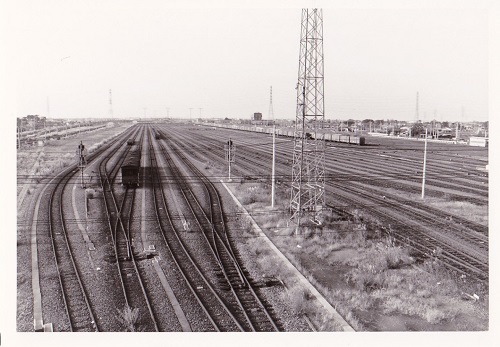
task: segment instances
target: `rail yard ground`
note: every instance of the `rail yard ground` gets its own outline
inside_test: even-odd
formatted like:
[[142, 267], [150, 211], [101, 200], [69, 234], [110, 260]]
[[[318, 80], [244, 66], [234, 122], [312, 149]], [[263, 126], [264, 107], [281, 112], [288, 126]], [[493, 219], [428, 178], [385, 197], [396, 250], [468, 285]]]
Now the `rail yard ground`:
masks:
[[17, 152], [17, 190], [18, 194], [17, 229], [17, 325], [18, 331], [33, 331], [33, 302], [31, 282], [31, 271], [30, 228], [32, 221], [34, 204], [37, 196], [40, 192], [39, 182], [43, 177], [52, 175], [76, 160], [75, 151], [80, 141], [84, 141], [88, 148], [100, 146], [104, 144], [129, 126], [129, 125], [116, 126], [57, 140], [49, 140], [45, 146], [21, 148]]
[[[179, 146], [179, 151], [215, 183], [228, 176], [222, 153], [224, 141], [231, 136], [241, 152], [233, 168], [233, 181], [226, 184], [271, 240], [296, 268], [300, 270], [356, 331], [485, 331], [489, 329], [489, 289], [487, 285], [450, 271], [442, 263], [441, 248], [424, 256], [396, 242], [395, 230], [404, 228], [405, 224], [424, 224], [403, 214], [396, 226], [363, 208], [373, 203], [356, 203], [338, 198], [330, 191], [327, 203], [335, 205], [325, 213], [323, 228], [306, 227], [297, 236], [294, 227], [287, 224], [289, 193], [283, 174], [277, 190], [276, 208], [270, 208], [269, 161], [270, 137], [262, 134], [210, 129], [191, 125], [173, 124], [153, 124]], [[395, 139], [367, 137], [367, 146], [352, 146], [329, 143], [327, 149], [335, 159], [330, 162], [332, 172], [351, 172], [337, 175], [342, 185], [339, 190], [352, 188], [349, 194], [361, 189], [366, 190], [366, 199], [380, 196], [391, 205], [388, 209], [408, 205], [416, 211], [423, 206], [410, 204], [420, 200], [420, 182], [423, 141], [407, 141]], [[488, 177], [484, 167], [488, 164], [488, 149], [458, 145], [433, 143], [428, 146], [428, 165], [435, 170], [429, 173], [427, 195], [422, 204], [432, 208], [442, 223], [453, 223], [460, 218], [488, 227]], [[38, 175], [52, 175], [75, 159], [75, 148], [81, 139], [88, 146], [98, 146], [128, 127], [124, 125], [66, 139], [54, 140], [42, 147], [18, 150], [18, 200], [17, 331], [33, 331], [29, 226], [33, 217], [33, 199], [37, 194]], [[321, 309], [307, 291], [291, 278], [286, 269], [255, 233], [246, 218], [217, 185], [222, 194], [224, 207], [228, 212], [228, 225], [243, 260], [248, 263], [247, 270], [262, 283], [270, 283], [267, 300], [284, 319], [286, 331], [306, 331], [312, 328], [322, 331], [340, 330], [338, 325]], [[286, 163], [285, 149], [290, 143], [290, 139], [278, 139], [281, 161]], [[126, 323], [115, 325], [103, 322], [106, 331], [124, 330]], [[103, 233], [94, 232], [95, 242], [104, 243]], [[188, 146], [180, 141], [182, 137], [192, 140]], [[245, 168], [243, 162], [252, 164], [253, 159], [260, 163]], [[349, 217], [341, 216], [339, 210], [345, 210]], [[106, 254], [97, 252], [96, 257], [105, 258]], [[103, 214], [93, 218], [101, 221]], [[55, 281], [54, 275], [49, 273], [49, 278]], [[91, 224], [91, 231], [99, 226]], [[336, 181], [333, 174], [328, 180]], [[76, 209], [84, 213], [83, 206]], [[342, 158], [350, 158], [348, 164]]]
[[[439, 263], [439, 255], [432, 255], [425, 259], [415, 256], [408, 248], [396, 247], [386, 233], [389, 226], [359, 209], [355, 210], [357, 219], [346, 222], [332, 220], [319, 232], [312, 227], [299, 236], [294, 236], [294, 227], [287, 227], [287, 206], [290, 194], [284, 189], [279, 189], [277, 208], [270, 210], [269, 183], [243, 182], [229, 184], [235, 194], [251, 213], [253, 217], [276, 245], [316, 286], [356, 329], [374, 331], [455, 331], [488, 330], [489, 288], [453, 275]], [[383, 163], [390, 160], [390, 164], [412, 160], [419, 162], [423, 160], [423, 141], [409, 141], [387, 138], [369, 138], [369, 145], [365, 147], [342, 147], [342, 150], [351, 152], [352, 162], [362, 153], [368, 153]], [[429, 191], [425, 202], [451, 215], [461, 216], [487, 226], [488, 216], [487, 203], [477, 203], [474, 197], [466, 192], [458, 195], [448, 188], [438, 186]], [[487, 150], [460, 145], [433, 143], [429, 148], [428, 155], [438, 162], [454, 162], [458, 172], [468, 171], [465, 176], [486, 176], [484, 169], [488, 162]], [[409, 201], [420, 201], [420, 190], [415, 188], [403, 190], [396, 177], [376, 176], [375, 189], [381, 189], [381, 195], [397, 194]], [[251, 231], [243, 230], [242, 239], [262, 265], [264, 275], [279, 277], [280, 267], [266, 257], [258, 239]], [[205, 165], [211, 176], [218, 177], [227, 174], [224, 166], [211, 163]], [[298, 299], [302, 312], [307, 313], [307, 294]], [[239, 132], [239, 140], [256, 135]], [[318, 326], [323, 326], [324, 320], [316, 316]], [[269, 137], [261, 137], [261, 143], [269, 143]], [[480, 300], [471, 299], [475, 293]], [[236, 137], [233, 131], [226, 136]], [[331, 143], [332, 148], [338, 145]]]
[[[303, 235], [295, 236], [295, 227], [287, 227], [287, 217], [281, 217], [268, 207], [269, 199], [263, 193], [269, 189], [254, 183], [232, 185], [233, 193], [245, 202], [249, 191], [262, 194], [263, 199], [256, 197], [253, 203], [246, 205], [251, 214], [272, 241], [348, 321], [357, 331], [479, 331], [488, 329], [488, 291], [460, 282], [432, 258], [418, 264], [407, 249], [396, 247], [383, 235], [377, 222], [367, 222], [368, 218], [361, 218], [356, 222], [326, 224], [320, 233], [311, 228]], [[273, 277], [282, 277], [282, 269], [270, 253], [262, 248], [262, 244], [251, 230], [244, 230], [242, 238], [262, 266], [263, 274]], [[295, 298], [302, 313], [312, 316], [317, 327], [328, 327], [328, 319], [313, 311], [306, 302], [313, 299], [302, 289], [297, 289], [302, 295]], [[472, 300], [464, 293], [479, 294], [481, 301]], [[288, 202], [288, 196], [281, 196], [283, 202]]]

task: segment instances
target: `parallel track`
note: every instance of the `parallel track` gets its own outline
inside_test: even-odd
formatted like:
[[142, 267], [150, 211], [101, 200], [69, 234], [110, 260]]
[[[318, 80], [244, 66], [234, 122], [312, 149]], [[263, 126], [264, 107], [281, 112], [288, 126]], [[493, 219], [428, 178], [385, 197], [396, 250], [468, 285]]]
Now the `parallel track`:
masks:
[[73, 253], [66, 227], [63, 208], [63, 193], [69, 181], [74, 174], [73, 170], [68, 170], [53, 190], [50, 196], [49, 205], [49, 230], [55, 257], [58, 276], [61, 288], [66, 311], [69, 322], [70, 331], [82, 332], [89, 331], [99, 331], [93, 312], [89, 298], [84, 285], [75, 259]]
[[[107, 166], [110, 156], [101, 162], [99, 170], [105, 205], [113, 243], [117, 267], [126, 305], [130, 308], [139, 310], [139, 314], [138, 325], [145, 331], [159, 331], [155, 315], [152, 309], [147, 292], [144, 285], [130, 246], [132, 241], [129, 238], [129, 229], [123, 224], [123, 219], [131, 219], [132, 208], [135, 190], [126, 190], [121, 202], [119, 203], [113, 189], [114, 185], [113, 183], [119, 169], [121, 162], [129, 149], [128, 146], [120, 160], [117, 161], [110, 171], [107, 170]], [[123, 208], [128, 203], [128, 209]]]
[[[151, 168], [154, 168], [153, 173], [153, 185], [155, 209], [158, 222], [165, 245], [168, 249], [177, 267], [180, 271], [190, 291], [193, 295], [215, 331], [243, 331], [244, 329], [240, 324], [216, 289], [206, 277], [194, 258], [190, 254], [180, 236], [178, 230], [175, 226], [171, 216], [169, 204], [165, 196], [163, 185], [160, 178], [159, 168], [155, 148], [151, 144], [150, 151]], [[169, 162], [169, 157], [165, 159]]]
[[[441, 256], [446, 265], [454, 270], [468, 275], [481, 281], [487, 282], [488, 275], [487, 252], [488, 254], [487, 227], [467, 220], [460, 217], [453, 217], [453, 223], [447, 223], [446, 221], [436, 222], [448, 232], [453, 232], [453, 236], [446, 235], [439, 237], [431, 235], [415, 225], [410, 228], [411, 239], [407, 233], [396, 236], [399, 241], [411, 246], [420, 252], [428, 254], [437, 249], [442, 250]], [[330, 182], [326, 189], [331, 190], [333, 186], [337, 190], [329, 193], [338, 195], [338, 190], [344, 191], [341, 201], [346, 201], [349, 206], [362, 206], [371, 205], [375, 207], [387, 205], [410, 215], [412, 219], [422, 220], [424, 224], [431, 218], [427, 213], [431, 213], [435, 215], [437, 211], [427, 206], [413, 202], [410, 207], [406, 204], [388, 203], [386, 199], [377, 198], [353, 186], [346, 187], [339, 184], [334, 184]], [[246, 168], [245, 170], [253, 171], [255, 165], [259, 165], [266, 153], [259, 153], [257, 157], [252, 151], [244, 149], [240, 145], [240, 152], [245, 151], [241, 155], [245, 157], [245, 161], [239, 161], [238, 166]], [[370, 213], [390, 222], [393, 226], [401, 224], [400, 219], [380, 211], [376, 208], [364, 207], [370, 210]], [[473, 251], [456, 240], [457, 237], [474, 246], [478, 251]], [[206, 154], [215, 160], [222, 160], [211, 151]], [[362, 198], [354, 196], [353, 192], [362, 194]], [[278, 163], [282, 165], [281, 172], [287, 172], [282, 163]], [[215, 140], [206, 140], [213, 143], [209, 146], [214, 147]], [[423, 211], [416, 212], [415, 205]], [[403, 199], [393, 197], [397, 201]], [[191, 151], [190, 155], [197, 156]], [[443, 213], [446, 217], [450, 214]], [[469, 231], [467, 227], [475, 231]]]
[[[183, 193], [196, 218], [197, 223], [206, 236], [211, 248], [220, 264], [221, 271], [219, 275], [222, 280], [227, 281], [226, 289], [233, 293], [236, 300], [233, 304], [233, 309], [237, 304], [240, 309], [234, 313], [241, 315], [240, 321], [247, 326], [246, 331], [280, 331], [279, 325], [269, 312], [269, 305], [259, 297], [247, 278], [245, 272], [240, 265], [226, 233], [224, 215], [219, 194], [212, 183], [186, 158], [180, 152], [178, 147], [170, 143], [172, 149], [189, 168], [203, 184], [206, 193], [205, 195], [210, 207], [208, 212], [204, 209], [192, 190], [174, 164], [171, 165], [176, 177], [181, 177], [178, 181], [182, 188]], [[164, 156], [169, 157], [168, 150], [163, 150]], [[171, 159], [167, 159], [170, 163], [174, 163]]]

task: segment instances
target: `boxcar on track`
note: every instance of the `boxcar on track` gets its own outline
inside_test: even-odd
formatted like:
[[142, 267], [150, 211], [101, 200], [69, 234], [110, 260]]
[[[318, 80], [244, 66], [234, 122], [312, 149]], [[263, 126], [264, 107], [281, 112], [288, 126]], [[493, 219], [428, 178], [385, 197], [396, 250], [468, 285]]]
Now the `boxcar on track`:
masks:
[[139, 187], [139, 179], [141, 160], [141, 153], [139, 149], [133, 148], [127, 153], [126, 157], [121, 166], [122, 184], [123, 186], [134, 187]]

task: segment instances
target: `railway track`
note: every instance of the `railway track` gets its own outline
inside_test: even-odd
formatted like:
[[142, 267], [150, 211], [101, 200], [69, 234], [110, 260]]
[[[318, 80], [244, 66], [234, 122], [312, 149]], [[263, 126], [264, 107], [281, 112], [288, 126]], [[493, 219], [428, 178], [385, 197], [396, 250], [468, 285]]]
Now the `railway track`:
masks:
[[[152, 180], [154, 195], [154, 202], [158, 223], [165, 245], [170, 253], [175, 264], [184, 279], [187, 286], [203, 312], [205, 318], [209, 321], [213, 331], [243, 331], [244, 329], [232, 312], [228, 307], [226, 302], [220, 294], [215, 286], [208, 278], [198, 263], [190, 253], [178, 230], [172, 217], [172, 212], [168, 212], [171, 208], [165, 196], [165, 190], [161, 181], [160, 165], [156, 153], [158, 151], [164, 155], [168, 165], [164, 170], [171, 170], [173, 163], [169, 156], [165, 156], [165, 152], [158, 145], [158, 150], [151, 146], [150, 153], [151, 167], [154, 168]], [[175, 179], [175, 183], [177, 183], [177, 175]], [[201, 316], [197, 319], [203, 319]], [[172, 197], [168, 200], [172, 201]]]
[[177, 152], [177, 156], [191, 170], [190, 177], [194, 167], [178, 150], [169, 140], [170, 151], [162, 146], [162, 152], [169, 164], [173, 176], [177, 178], [177, 182], [198, 226], [202, 230], [218, 264], [219, 269], [216, 273], [219, 279], [218, 287], [232, 294], [224, 296], [230, 309], [244, 331], [276, 331], [280, 330], [267, 310], [267, 304], [263, 303], [247, 280], [230, 247], [217, 232], [216, 228], [224, 224], [224, 219], [219, 196], [213, 185], [207, 189], [207, 178], [200, 178], [205, 188], [205, 199], [210, 207], [210, 217], [199, 201], [184, 176], [177, 168], [169, 152]]
[[66, 226], [63, 208], [63, 193], [71, 178], [74, 174], [73, 170], [68, 170], [56, 185], [50, 196], [49, 205], [49, 231], [55, 258], [57, 271], [70, 331], [79, 332], [99, 331], [94, 315], [90, 300], [82, 280], [72, 248]]
[[[41, 182], [47, 186], [42, 191], [39, 200], [46, 196], [39, 208], [35, 209], [34, 221], [37, 237], [32, 239], [37, 245], [39, 255], [34, 259], [37, 263], [32, 270], [39, 273], [38, 285], [33, 279], [33, 285], [39, 288], [42, 299], [41, 306], [35, 305], [33, 314], [49, 321], [55, 331], [97, 331], [101, 330], [98, 322], [95, 318], [98, 311], [96, 304], [89, 292], [86, 281], [89, 275], [80, 269], [86, 266], [81, 254], [87, 252], [86, 245], [82, 247], [80, 234], [73, 234], [71, 228], [67, 224], [69, 214], [63, 207], [68, 204], [67, 189], [72, 179], [76, 179], [79, 171], [76, 164], [72, 164], [53, 177]], [[98, 157], [106, 150], [107, 146], [96, 150], [87, 157], [89, 161], [93, 160]], [[119, 138], [110, 141], [109, 146], [113, 145]], [[58, 285], [54, 284], [52, 279], [56, 279]], [[53, 265], [48, 265], [54, 259]]]
[[[124, 309], [137, 309], [139, 313], [137, 323], [143, 331], [159, 331], [155, 315], [135, 260], [131, 247], [130, 230], [122, 220], [131, 221], [131, 216], [135, 190], [131, 189], [126, 189], [122, 197], [121, 203], [117, 201], [118, 197], [114, 190], [114, 183], [121, 163], [125, 155], [129, 149], [127, 146], [120, 158], [113, 164], [108, 172], [107, 166], [113, 154], [113, 152], [101, 162], [99, 166], [99, 174], [104, 197], [104, 202], [114, 249], [114, 255], [125, 301], [125, 305]], [[123, 146], [125, 141], [120, 144]]]
[[176, 153], [177, 152], [181, 159], [189, 168], [191, 173], [195, 175], [195, 180], [202, 183], [208, 197], [209, 207], [204, 209], [199, 201], [190, 189], [189, 191], [193, 199], [192, 207], [197, 206], [202, 213], [203, 219], [207, 225], [203, 230], [212, 230], [207, 235], [207, 241], [211, 242], [211, 247], [216, 255], [220, 263], [229, 285], [228, 289], [232, 290], [240, 303], [250, 325], [251, 331], [279, 331], [282, 329], [276, 318], [272, 316], [271, 307], [257, 294], [257, 290], [248, 279], [248, 274], [244, 268], [240, 265], [242, 263], [232, 245], [229, 235], [226, 230], [221, 198], [213, 183], [196, 168], [185, 156], [181, 154], [181, 149], [174, 144], [170, 144]]
[[[340, 189], [342, 193], [342, 200], [350, 206], [359, 206], [370, 209], [370, 213], [394, 225], [403, 225], [400, 221], [400, 216], [395, 216], [388, 213], [377, 212], [378, 206], [383, 206], [400, 211], [408, 215], [409, 219], [417, 219], [411, 229], [411, 239], [403, 234], [398, 234], [397, 238], [424, 254], [430, 254], [437, 250], [441, 250], [441, 257], [446, 258], [446, 262], [452, 269], [483, 281], [487, 281], [488, 275], [487, 253], [488, 253], [487, 227], [458, 217], [451, 223], [446, 221], [450, 214], [442, 213], [431, 208], [417, 203], [406, 204], [399, 198], [394, 198], [395, 202], [389, 203], [386, 199], [378, 198], [370, 194], [365, 190], [351, 186], [347, 189], [344, 185], [330, 183], [335, 190], [330, 194], [337, 194]], [[246, 160], [237, 164], [247, 170], [253, 170], [252, 162], [254, 166], [262, 162], [266, 154], [260, 153], [256, 155], [250, 150], [245, 150], [244, 156]], [[451, 236], [444, 233], [435, 233], [436, 226], [448, 232], [454, 232]], [[432, 227], [422, 228], [421, 224], [425, 225], [430, 218], [433, 222]], [[241, 152], [250, 145], [246, 144], [239, 147]], [[218, 159], [212, 154], [206, 154], [215, 160]], [[356, 196], [363, 196], [362, 201]], [[357, 194], [351, 194], [354, 190]], [[337, 207], [330, 204], [329, 207]], [[211, 148], [215, 147], [212, 143]], [[374, 206], [372, 208], [365, 206]]]

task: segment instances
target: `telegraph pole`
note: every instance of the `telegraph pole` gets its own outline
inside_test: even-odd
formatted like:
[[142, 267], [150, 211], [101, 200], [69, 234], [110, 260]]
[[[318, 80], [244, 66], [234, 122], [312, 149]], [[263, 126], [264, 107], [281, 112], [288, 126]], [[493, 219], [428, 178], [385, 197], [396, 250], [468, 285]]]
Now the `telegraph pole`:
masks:
[[425, 186], [426, 168], [426, 164], [427, 146], [427, 129], [426, 127], [425, 136], [424, 155], [423, 169], [422, 188], [422, 194], [421, 198], [424, 199], [425, 195]]
[[273, 122], [273, 147], [272, 168], [272, 181], [271, 202], [271, 207], [275, 208], [274, 207], [275, 203], [275, 158], [276, 154], [275, 133], [275, 124], [273, 108], [272, 99], [272, 85], [270, 88], [270, 99], [269, 112], [268, 116]]
[[323, 129], [324, 117], [324, 69], [323, 46], [323, 17], [321, 9], [302, 9], [298, 80], [296, 88], [297, 92], [296, 119], [294, 135], [294, 145], [290, 204], [290, 221], [296, 225], [296, 235], [300, 227], [301, 220], [305, 217], [317, 226], [321, 224], [321, 216], [324, 203], [324, 161], [325, 157], [324, 144], [324, 136], [318, 131]]

